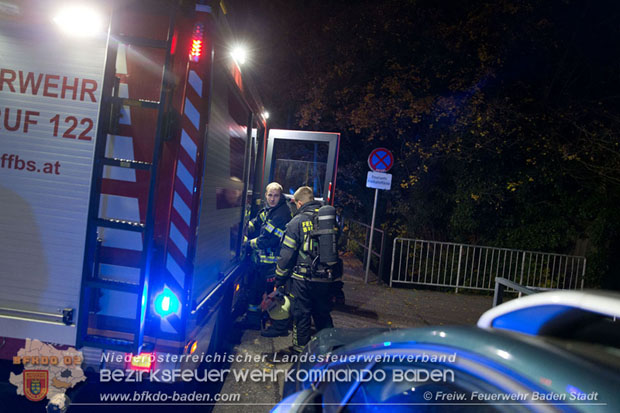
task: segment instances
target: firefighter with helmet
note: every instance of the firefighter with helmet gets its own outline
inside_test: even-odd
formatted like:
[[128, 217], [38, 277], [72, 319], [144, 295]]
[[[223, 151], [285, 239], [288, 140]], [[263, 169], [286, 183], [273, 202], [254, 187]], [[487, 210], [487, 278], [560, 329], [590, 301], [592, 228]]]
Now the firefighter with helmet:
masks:
[[[248, 223], [246, 241], [252, 252], [252, 260], [254, 264], [250, 276], [249, 306], [243, 323], [245, 327], [257, 330], [261, 329], [261, 322], [262, 314], [260, 306], [264, 294], [273, 291], [275, 278], [275, 268], [280, 245], [283, 238], [286, 225], [291, 220], [291, 212], [282, 193], [282, 186], [276, 182], [272, 182], [265, 187], [265, 206], [259, 212], [256, 217]], [[284, 325], [285, 335], [288, 335], [288, 319], [279, 323]], [[276, 326], [280, 327], [278, 321], [274, 321]], [[270, 329], [262, 332], [269, 334]]]
[[321, 202], [314, 199], [312, 188], [303, 185], [294, 194], [293, 199], [297, 208], [297, 213], [287, 225], [276, 267], [276, 287], [281, 290], [290, 278], [289, 294], [292, 299], [291, 310], [293, 321], [293, 351], [300, 352], [309, 341], [311, 336], [311, 319], [313, 319], [317, 331], [334, 326], [330, 313], [333, 283], [342, 276], [342, 268], [336, 247], [335, 210], [331, 205], [322, 206]]

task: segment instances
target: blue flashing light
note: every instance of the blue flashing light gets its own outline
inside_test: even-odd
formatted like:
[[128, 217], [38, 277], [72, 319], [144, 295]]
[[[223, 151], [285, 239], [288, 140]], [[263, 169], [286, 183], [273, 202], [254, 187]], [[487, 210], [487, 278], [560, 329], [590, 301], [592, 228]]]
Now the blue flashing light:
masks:
[[166, 286], [163, 291], [156, 296], [154, 304], [155, 311], [159, 316], [163, 318], [179, 311], [180, 303], [178, 297]]
[[389, 341], [387, 341], [382, 344], [386, 347], [391, 346], [392, 343]]

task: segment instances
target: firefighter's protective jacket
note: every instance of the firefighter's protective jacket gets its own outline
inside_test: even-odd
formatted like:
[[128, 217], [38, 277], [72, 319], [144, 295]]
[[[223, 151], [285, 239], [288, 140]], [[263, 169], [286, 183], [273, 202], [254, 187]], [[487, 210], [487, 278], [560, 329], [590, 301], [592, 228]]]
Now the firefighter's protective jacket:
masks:
[[277, 262], [276, 273], [276, 285], [283, 285], [287, 278], [290, 276], [297, 279], [305, 279], [310, 277], [310, 269], [313, 258], [311, 255], [313, 248], [313, 240], [311, 236], [311, 231], [313, 231], [313, 216], [323, 204], [319, 201], [309, 201], [301, 207], [295, 216], [286, 226], [286, 231]]
[[249, 246], [255, 251], [255, 258], [258, 263], [263, 264], [276, 264], [280, 244], [283, 238], [286, 225], [291, 220], [291, 213], [284, 196], [281, 196], [280, 200], [276, 206], [272, 207], [265, 207], [259, 211], [256, 217], [249, 222], [248, 227]]

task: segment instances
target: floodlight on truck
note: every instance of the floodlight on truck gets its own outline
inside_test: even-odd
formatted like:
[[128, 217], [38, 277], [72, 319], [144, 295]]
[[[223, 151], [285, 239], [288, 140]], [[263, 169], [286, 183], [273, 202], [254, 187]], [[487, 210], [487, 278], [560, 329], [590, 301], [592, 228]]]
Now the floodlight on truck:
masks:
[[245, 64], [247, 57], [247, 50], [244, 46], [240, 45], [238, 45], [233, 48], [231, 52], [231, 56], [236, 63], [240, 66], [244, 64]]
[[103, 19], [100, 13], [95, 9], [85, 5], [76, 4], [72, 5], [68, 5], [58, 11], [58, 12], [53, 18], [54, 23], [64, 32], [70, 35], [77, 36], [92, 36], [102, 31], [103, 27]]

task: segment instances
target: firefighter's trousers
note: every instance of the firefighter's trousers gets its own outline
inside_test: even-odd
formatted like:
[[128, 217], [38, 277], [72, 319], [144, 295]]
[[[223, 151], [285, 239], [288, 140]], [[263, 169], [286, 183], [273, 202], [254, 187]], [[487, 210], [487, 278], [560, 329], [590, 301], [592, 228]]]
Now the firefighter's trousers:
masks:
[[273, 291], [273, 286], [274, 282], [269, 280], [275, 278], [275, 264], [260, 264], [254, 263], [248, 274], [247, 281], [247, 311], [245, 319], [242, 323], [245, 328], [260, 330], [262, 326], [262, 312], [260, 308], [264, 293]]
[[274, 288], [275, 268], [275, 264], [255, 264], [251, 274], [249, 297], [249, 304], [252, 306], [260, 306], [263, 298], [263, 294], [272, 292]]
[[317, 332], [325, 328], [333, 328], [333, 322], [330, 314], [331, 308], [331, 300], [333, 287], [331, 282], [321, 282], [305, 280], [299, 280], [292, 277], [290, 294], [293, 299], [292, 304], [293, 328], [293, 347], [299, 350], [307, 344], [310, 339], [311, 333], [311, 318], [314, 322]]

